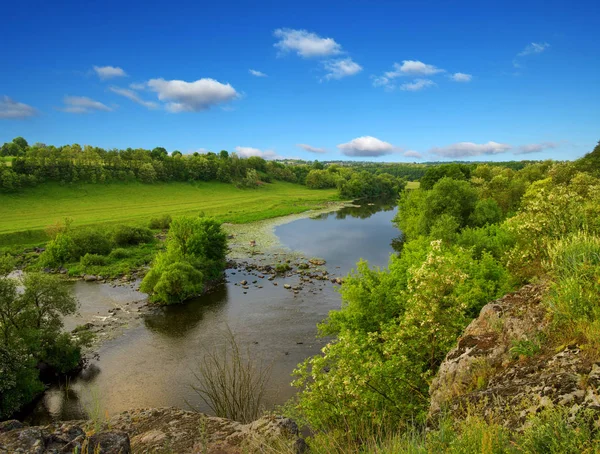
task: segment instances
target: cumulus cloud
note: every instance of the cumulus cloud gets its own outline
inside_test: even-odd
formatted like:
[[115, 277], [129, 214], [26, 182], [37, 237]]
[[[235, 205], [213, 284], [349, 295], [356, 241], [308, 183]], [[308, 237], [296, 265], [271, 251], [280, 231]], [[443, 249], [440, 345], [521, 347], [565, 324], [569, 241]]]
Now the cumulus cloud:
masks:
[[385, 73], [385, 77], [392, 78], [400, 75], [409, 76], [428, 76], [442, 72], [445, 72], [445, 70], [429, 64], [426, 64], [420, 61], [410, 60], [404, 60], [401, 65], [397, 63], [393, 63], [394, 70]]
[[346, 58], [344, 59], [333, 60], [325, 61], [323, 64], [327, 73], [324, 78], [328, 80], [333, 79], [341, 79], [341, 78], [354, 75], [358, 73], [364, 68], [355, 62], [350, 58]]
[[429, 150], [430, 153], [444, 158], [458, 158], [498, 154], [506, 152], [512, 149], [511, 145], [490, 141], [483, 144], [478, 144], [471, 142], [461, 142], [442, 147], [435, 147]]
[[423, 158], [422, 154], [414, 150], [408, 150], [403, 153], [403, 156], [408, 157], [412, 157], [417, 159], [421, 159]]
[[126, 89], [117, 87], [110, 87], [109, 90], [118, 95], [123, 96], [149, 109], [155, 109], [158, 107], [157, 103], [141, 99], [139, 95], [135, 92], [131, 90]]
[[547, 149], [553, 149], [558, 147], [558, 144], [554, 142], [543, 142], [539, 143], [529, 144], [519, 146], [517, 150], [513, 153], [516, 155], [523, 154], [535, 153], [540, 152]]
[[325, 57], [342, 53], [341, 45], [331, 38], [323, 38], [316, 34], [305, 30], [283, 29], [275, 29], [274, 36], [280, 40], [273, 45], [279, 49], [281, 53], [295, 52], [300, 56], [305, 58], [318, 57]]
[[526, 46], [521, 52], [516, 55], [520, 57], [521, 57], [534, 54], [538, 54], [543, 52], [550, 46], [548, 43], [544, 42], [542, 43], [531, 43]]
[[416, 79], [412, 82], [400, 85], [400, 89], [404, 91], [419, 91], [425, 88], [436, 86], [436, 83], [431, 80], [427, 79]]
[[127, 76], [126, 72], [120, 67], [106, 66], [98, 67], [100, 66], [94, 66], [93, 69], [98, 76], [103, 80], [118, 77], [122, 77]]
[[33, 107], [23, 103], [18, 102], [7, 96], [2, 96], [0, 99], [0, 119], [22, 119], [33, 116], [37, 115], [38, 113], [37, 109], [33, 108]]
[[96, 111], [112, 111], [113, 109], [98, 101], [96, 101], [88, 97], [78, 96], [64, 96], [64, 102], [65, 106], [57, 110], [65, 112], [78, 114], [89, 113]]
[[254, 76], [259, 77], [267, 77], [267, 74], [264, 73], [260, 71], [252, 69], [249, 69], [249, 73]]
[[266, 159], [279, 159], [282, 157], [272, 150], [261, 150], [257, 148], [237, 146], [235, 149], [237, 154], [242, 158], [246, 158], [254, 156], [259, 157]]
[[391, 154], [397, 151], [399, 149], [392, 144], [371, 136], [364, 136], [353, 139], [349, 142], [337, 145], [337, 147], [344, 155], [354, 157], [378, 157]]
[[308, 152], [322, 154], [327, 152], [328, 151], [323, 148], [319, 148], [311, 146], [307, 144], [297, 144], [297, 147], [301, 148]]
[[[385, 72], [382, 76], [377, 76], [373, 77], [373, 85], [376, 87], [384, 87], [388, 89], [392, 89], [395, 88], [393, 81], [395, 79], [402, 76], [431, 76], [440, 73], [446, 72], [445, 70], [432, 65], [415, 60], [405, 60], [401, 63], [393, 63], [393, 70]], [[418, 83], [418, 81], [425, 81], [429, 79], [420, 78], [411, 83], [403, 84], [400, 88], [403, 90], [415, 91], [435, 84], [431, 81]]]
[[450, 77], [453, 81], [458, 82], [470, 82], [472, 79], [472, 75], [464, 73], [459, 72], [452, 74]]
[[223, 84], [213, 79], [207, 78], [200, 79], [193, 82], [188, 82], [180, 80], [165, 80], [160, 78], [149, 80], [146, 84], [148, 88], [157, 93], [159, 100], [166, 102], [166, 109], [174, 113], [206, 110], [215, 105], [227, 102], [235, 99], [239, 97], [238, 92], [229, 84]]

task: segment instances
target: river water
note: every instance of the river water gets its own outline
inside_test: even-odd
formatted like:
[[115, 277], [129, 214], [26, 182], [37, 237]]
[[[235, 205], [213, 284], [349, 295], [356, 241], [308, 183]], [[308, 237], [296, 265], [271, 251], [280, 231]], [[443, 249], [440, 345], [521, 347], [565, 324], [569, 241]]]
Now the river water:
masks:
[[[78, 376], [65, 383], [51, 387], [26, 419], [31, 423], [42, 424], [54, 420], [84, 419], [99, 414], [103, 416], [134, 408], [172, 406], [210, 412], [191, 387], [204, 353], [223, 343], [228, 329], [234, 332], [237, 344], [248, 350], [253, 361], [273, 367], [265, 402], [267, 409], [283, 403], [296, 392], [290, 384], [292, 370], [306, 358], [319, 352], [328, 340], [317, 338], [316, 325], [326, 317], [329, 311], [340, 307], [339, 287], [328, 281], [317, 280], [303, 286], [297, 295], [284, 288], [285, 282], [296, 286], [300, 276], [282, 277], [270, 282], [257, 271], [226, 270], [226, 281], [209, 294], [181, 305], [163, 308], [136, 320], [116, 338], [103, 343], [98, 352], [98, 357]], [[324, 258], [329, 275], [343, 277], [354, 268], [357, 261], [362, 258], [377, 266], [385, 266], [393, 249], [392, 245], [400, 233], [391, 222], [396, 212], [395, 207], [364, 203], [358, 207], [349, 207], [314, 218], [302, 219], [276, 227], [275, 232], [283, 245], [306, 256]], [[135, 303], [145, 296], [133, 289], [93, 283], [77, 282], [73, 290], [80, 303], [82, 316], [102, 317], [108, 309], [116, 307], [133, 312]], [[72, 329], [78, 320], [72, 319], [65, 322], [66, 329]], [[243, 279], [250, 282], [249, 289], [244, 289], [239, 284]]]

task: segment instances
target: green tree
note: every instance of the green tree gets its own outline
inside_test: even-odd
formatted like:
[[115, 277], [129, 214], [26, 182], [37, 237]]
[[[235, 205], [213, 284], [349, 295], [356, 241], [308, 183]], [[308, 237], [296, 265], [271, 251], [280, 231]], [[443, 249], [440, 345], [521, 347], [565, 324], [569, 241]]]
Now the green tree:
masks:
[[88, 335], [82, 335], [76, 339], [61, 331], [63, 326], [62, 318], [75, 312], [77, 308], [77, 303], [66, 286], [58, 277], [41, 273], [28, 273], [23, 280], [21, 292], [17, 291], [18, 282], [14, 279], [0, 277], [0, 373], [0, 418], [8, 416], [28, 402], [43, 389], [36, 366], [40, 363], [59, 373], [64, 373], [76, 367], [81, 361], [81, 347], [88, 344], [91, 339]]
[[151, 269], [145, 277], [140, 287], [142, 291], [149, 293], [154, 301], [164, 304], [179, 303], [195, 295], [202, 293], [205, 283], [209, 280], [218, 278], [221, 274], [225, 265], [225, 257], [227, 249], [227, 240], [219, 222], [209, 218], [185, 216], [181, 216], [172, 220], [166, 242], [166, 250], [156, 255]]
[[159, 160], [164, 160], [167, 156], [168, 158], [168, 153], [166, 149], [162, 147], [156, 147], [151, 151], [151, 155], [152, 159]]

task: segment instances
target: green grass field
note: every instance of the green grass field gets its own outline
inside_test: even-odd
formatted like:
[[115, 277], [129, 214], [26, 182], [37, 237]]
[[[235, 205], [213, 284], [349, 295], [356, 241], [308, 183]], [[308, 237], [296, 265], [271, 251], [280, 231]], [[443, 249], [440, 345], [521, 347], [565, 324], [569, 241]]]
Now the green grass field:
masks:
[[420, 186], [420, 182], [418, 181], [408, 181], [407, 184], [406, 189], [418, 189]]
[[64, 220], [67, 216], [73, 219], [73, 227], [89, 225], [124, 223], [146, 225], [150, 218], [166, 214], [174, 215], [203, 213], [225, 222], [244, 223], [305, 211], [319, 206], [323, 201], [338, 200], [337, 190], [312, 190], [300, 185], [282, 182], [267, 184], [257, 189], [238, 189], [234, 185], [215, 182], [201, 183], [173, 183], [147, 185], [138, 183], [87, 184], [65, 186], [49, 183], [26, 189], [16, 194], [0, 194], [0, 246], [9, 246], [40, 243], [47, 239], [44, 230], [48, 225]]

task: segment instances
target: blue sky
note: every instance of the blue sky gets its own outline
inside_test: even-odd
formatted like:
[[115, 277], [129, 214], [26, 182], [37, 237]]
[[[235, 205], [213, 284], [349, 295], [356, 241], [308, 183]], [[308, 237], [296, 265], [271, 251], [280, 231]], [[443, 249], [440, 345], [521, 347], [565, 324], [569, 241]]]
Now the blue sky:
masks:
[[600, 138], [600, 7], [596, 1], [342, 1], [279, 2], [12, 2], [2, 7], [4, 17], [0, 45], [0, 143], [21, 135], [31, 142], [88, 144], [109, 148], [165, 146], [169, 151], [227, 150], [246, 155], [311, 159], [352, 159], [386, 161], [445, 160], [574, 159], [591, 150]]

